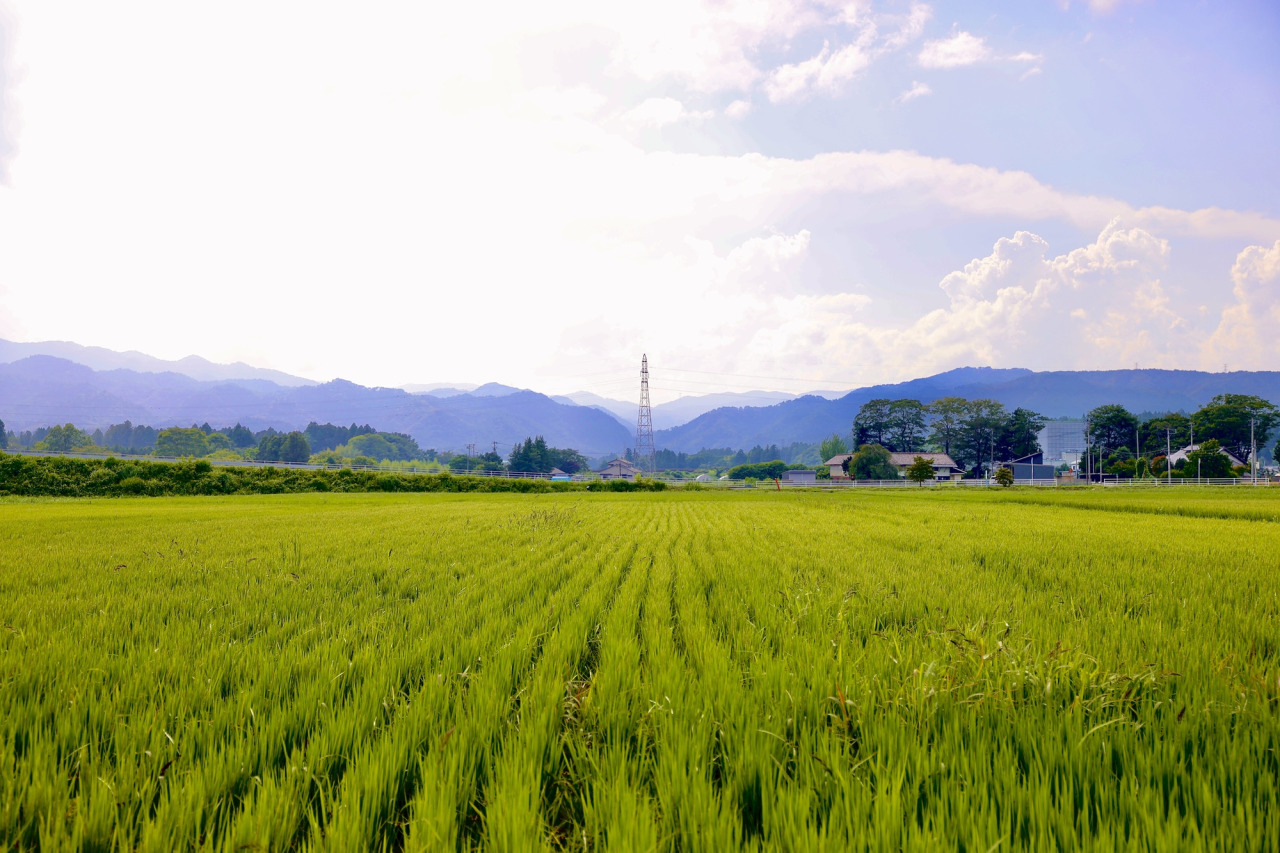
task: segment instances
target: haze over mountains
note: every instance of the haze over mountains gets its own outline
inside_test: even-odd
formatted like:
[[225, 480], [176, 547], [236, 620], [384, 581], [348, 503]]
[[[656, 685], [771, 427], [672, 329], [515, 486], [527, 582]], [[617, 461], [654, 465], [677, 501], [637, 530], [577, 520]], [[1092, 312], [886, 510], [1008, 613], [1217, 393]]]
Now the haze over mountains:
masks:
[[[357, 423], [411, 435], [422, 447], [464, 452], [469, 444], [506, 454], [514, 443], [541, 434], [554, 446], [571, 447], [593, 458], [615, 454], [634, 444], [636, 405], [584, 392], [555, 397], [494, 383], [473, 387], [433, 385], [373, 389], [342, 380], [321, 383], [243, 364], [220, 365], [195, 357], [169, 362], [135, 352], [121, 353], [64, 342], [25, 344], [0, 340], [0, 419], [15, 432], [69, 421], [88, 431], [128, 420], [157, 427], [203, 423], [226, 427], [238, 422], [252, 429], [302, 429], [308, 422]], [[996, 399], [1010, 408], [1021, 406], [1051, 417], [1077, 417], [1097, 405], [1120, 402], [1132, 411], [1192, 411], [1219, 393], [1245, 393], [1280, 403], [1280, 371], [1213, 373], [1194, 371], [1144, 370], [1035, 372], [1024, 369], [962, 368], [907, 382], [861, 388], [832, 399], [816, 395], [795, 396], [779, 392], [726, 393], [687, 397], [654, 407], [656, 446], [686, 453], [713, 447], [746, 448], [796, 442], [814, 443], [834, 433], [845, 434], [861, 405], [874, 398], [914, 398], [926, 403], [944, 396]]]

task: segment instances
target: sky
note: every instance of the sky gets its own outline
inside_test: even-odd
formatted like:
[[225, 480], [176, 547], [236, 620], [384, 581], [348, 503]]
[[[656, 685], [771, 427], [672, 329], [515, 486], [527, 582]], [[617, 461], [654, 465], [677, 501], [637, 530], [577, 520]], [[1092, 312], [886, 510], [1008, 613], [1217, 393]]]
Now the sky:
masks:
[[648, 354], [655, 401], [715, 391], [843, 389], [914, 378], [965, 365], [1040, 369], [1280, 369], [1280, 6], [1268, 0], [1223, 3], [1144, 0], [1008, 0], [1004, 2], [677, 0], [467, 4], [286, 2], [173, 3], [0, 0], [0, 337], [20, 341], [63, 340], [178, 359], [189, 354], [370, 385], [495, 381], [555, 394], [583, 390], [627, 400], [636, 396], [641, 354]]

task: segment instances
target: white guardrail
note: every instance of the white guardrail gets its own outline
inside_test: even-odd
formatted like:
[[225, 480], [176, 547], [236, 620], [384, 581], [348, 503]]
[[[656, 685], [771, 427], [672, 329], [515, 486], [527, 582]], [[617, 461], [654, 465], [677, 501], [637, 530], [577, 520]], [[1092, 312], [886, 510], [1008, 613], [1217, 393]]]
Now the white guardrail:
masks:
[[[658, 475], [649, 478], [677, 486], [690, 483], [707, 488], [807, 489], [890, 488], [945, 488], [988, 487], [997, 485], [992, 479], [934, 480], [918, 483], [908, 480], [816, 480], [812, 482], [791, 482], [786, 480], [760, 479], [754, 481], [718, 479], [699, 480]], [[112, 457], [126, 460], [170, 463], [206, 461], [215, 466], [273, 468], [309, 470], [348, 470], [418, 475], [443, 473], [415, 466], [375, 465], [348, 465], [248, 460], [223, 460], [106, 453], [86, 453], [9, 449], [0, 452], [26, 456], [101, 459]], [[1098, 485], [1105, 487], [1136, 488], [1203, 486], [1263, 486], [1280, 484], [1263, 476], [1253, 477], [1240, 478], [1134, 479], [1107, 479], [1091, 482], [1069, 479], [1018, 479], [1013, 485], [1044, 487]], [[454, 475], [489, 477], [508, 479], [553, 479], [550, 474], [537, 472], [483, 471], [461, 472], [448, 471]], [[574, 475], [568, 479], [576, 483], [602, 479], [593, 473]]]

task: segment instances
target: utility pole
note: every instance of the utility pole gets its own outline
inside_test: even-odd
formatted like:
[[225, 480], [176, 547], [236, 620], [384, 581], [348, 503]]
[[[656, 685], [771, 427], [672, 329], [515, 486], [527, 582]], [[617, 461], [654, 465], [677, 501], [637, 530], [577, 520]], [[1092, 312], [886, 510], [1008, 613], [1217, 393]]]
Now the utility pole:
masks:
[[1170, 436], [1171, 432], [1169, 427], [1166, 427], [1166, 446], [1167, 444], [1166, 455], [1167, 485], [1171, 485], [1171, 471], [1172, 467], [1171, 456], [1171, 440]]
[[474, 442], [466, 445], [468, 452], [467, 470], [469, 474], [472, 470], [472, 458], [476, 446]]
[[1255, 419], [1251, 417], [1250, 421], [1251, 431], [1251, 452], [1250, 456], [1251, 478], [1252, 484], [1256, 485], [1257, 472], [1256, 468], [1257, 464], [1256, 440], [1255, 435]]
[[1086, 413], [1085, 422], [1085, 442], [1086, 482], [1092, 483], [1092, 474], [1091, 470], [1092, 454], [1090, 432], [1090, 421]]
[[638, 464], [642, 471], [644, 462], [647, 458], [650, 474], [656, 474], [656, 454], [654, 444], [652, 417], [649, 392], [649, 375], [647, 363], [647, 354], [642, 354], [641, 387], [637, 427], [635, 456]]

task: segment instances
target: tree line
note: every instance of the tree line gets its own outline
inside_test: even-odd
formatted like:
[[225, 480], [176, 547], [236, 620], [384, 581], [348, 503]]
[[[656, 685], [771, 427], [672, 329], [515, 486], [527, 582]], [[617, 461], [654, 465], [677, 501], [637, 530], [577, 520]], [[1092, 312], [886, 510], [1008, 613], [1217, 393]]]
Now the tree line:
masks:
[[961, 397], [944, 397], [927, 404], [915, 399], [873, 399], [862, 405], [852, 423], [848, 438], [835, 433], [820, 444], [820, 451], [824, 462], [842, 454], [858, 453], [867, 448], [854, 463], [858, 474], [885, 474], [889, 476], [859, 476], [858, 479], [887, 479], [899, 476], [887, 457], [890, 452], [944, 452], [972, 476], [978, 476], [986, 463], [1008, 461], [1024, 457], [1040, 450], [1037, 434], [1047, 422], [1043, 415], [1020, 407], [1008, 412], [1002, 403], [988, 399], [969, 400]]
[[[1280, 425], [1280, 409], [1265, 399], [1252, 395], [1220, 394], [1189, 415], [1179, 412], [1136, 415], [1120, 404], [1109, 404], [1094, 408], [1086, 416], [1086, 451], [1082, 466], [1091, 472], [1126, 477], [1160, 476], [1227, 477], [1235, 472], [1226, 453], [1245, 463], [1249, 463], [1255, 444], [1260, 452], [1266, 449], [1271, 435]], [[1167, 454], [1193, 446], [1198, 447], [1176, 463], [1171, 472], [1167, 463]], [[1273, 460], [1280, 459], [1280, 435], [1271, 451]]]

